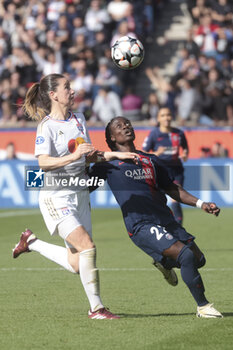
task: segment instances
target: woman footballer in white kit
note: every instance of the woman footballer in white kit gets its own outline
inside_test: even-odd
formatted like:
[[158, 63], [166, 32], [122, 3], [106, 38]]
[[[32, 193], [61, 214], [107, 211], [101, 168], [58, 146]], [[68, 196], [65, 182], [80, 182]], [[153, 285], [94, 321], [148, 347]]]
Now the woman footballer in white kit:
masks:
[[[124, 159], [134, 159], [136, 155], [132, 153], [112, 152], [99, 152], [91, 145], [83, 114], [70, 112], [70, 108], [73, 104], [74, 92], [70, 87], [70, 82], [61, 74], [50, 74], [41, 79], [40, 83], [35, 83], [28, 91], [25, 99], [24, 108], [28, 115], [35, 120], [41, 120], [37, 130], [35, 154], [38, 158], [39, 166], [46, 172], [45, 176], [56, 179], [56, 184], [60, 184], [62, 179], [68, 179], [72, 176], [84, 179], [89, 179], [85, 173], [86, 161], [86, 156], [91, 155], [96, 160], [110, 160], [115, 158]], [[40, 192], [39, 201], [40, 209], [50, 234], [58, 234], [64, 239], [66, 248], [48, 243], [40, 240], [28, 229], [22, 233], [20, 240], [13, 251], [14, 258], [25, 252], [35, 251], [60, 265], [69, 271], [80, 274], [81, 281], [91, 306], [87, 317], [95, 319], [109, 319], [120, 318], [104, 307], [99, 294], [99, 284], [98, 271], [96, 267], [96, 249], [91, 237], [91, 223], [89, 193], [88, 187], [73, 186], [64, 188], [58, 185], [51, 188], [45, 188]], [[102, 155], [97, 157], [96, 153]]]

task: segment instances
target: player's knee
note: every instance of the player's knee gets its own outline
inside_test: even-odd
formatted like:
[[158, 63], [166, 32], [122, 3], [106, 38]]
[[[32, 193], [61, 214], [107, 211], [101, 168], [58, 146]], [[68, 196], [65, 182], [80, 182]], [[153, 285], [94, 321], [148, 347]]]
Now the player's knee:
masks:
[[186, 246], [184, 246], [181, 250], [177, 259], [177, 262], [182, 266], [187, 266], [195, 263], [195, 257], [192, 251]]
[[200, 259], [196, 259], [196, 262], [197, 268], [201, 268], [202, 267], [206, 264], [206, 260], [204, 255], [203, 253]]

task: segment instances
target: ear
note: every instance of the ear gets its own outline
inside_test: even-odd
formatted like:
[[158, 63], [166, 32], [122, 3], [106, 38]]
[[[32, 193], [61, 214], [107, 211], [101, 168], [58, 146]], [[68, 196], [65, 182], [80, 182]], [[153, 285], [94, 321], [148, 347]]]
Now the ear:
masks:
[[112, 134], [111, 136], [111, 141], [115, 142], [116, 140], [114, 136]]
[[58, 101], [57, 93], [53, 91], [51, 91], [50, 90], [49, 95], [51, 99], [51, 100], [56, 101]]

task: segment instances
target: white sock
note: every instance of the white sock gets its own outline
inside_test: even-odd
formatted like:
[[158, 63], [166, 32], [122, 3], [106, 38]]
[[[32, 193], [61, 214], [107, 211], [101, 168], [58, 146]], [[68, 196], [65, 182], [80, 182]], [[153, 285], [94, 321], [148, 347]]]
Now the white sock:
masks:
[[73, 273], [77, 273], [69, 263], [68, 260], [68, 253], [66, 248], [45, 242], [38, 239], [37, 239], [28, 246], [31, 251], [35, 251], [39, 253], [48, 259], [60, 265], [67, 270]]
[[91, 307], [91, 311], [95, 311], [99, 309], [104, 307], [102, 303], [101, 299], [99, 295], [99, 279], [98, 270], [96, 267], [96, 250], [97, 249], [93, 248], [91, 249], [85, 250], [80, 253], [79, 258], [79, 268], [81, 281], [82, 283], [87, 296]]

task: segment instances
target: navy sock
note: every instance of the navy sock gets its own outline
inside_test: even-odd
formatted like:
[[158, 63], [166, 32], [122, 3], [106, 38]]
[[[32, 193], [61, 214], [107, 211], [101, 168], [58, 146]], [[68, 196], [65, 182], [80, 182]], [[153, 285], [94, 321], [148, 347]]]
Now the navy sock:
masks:
[[182, 224], [183, 216], [181, 205], [179, 202], [172, 202], [171, 204], [171, 208], [176, 221], [181, 224]]
[[201, 276], [200, 275], [197, 268], [195, 260], [195, 257], [192, 251], [186, 246], [184, 246], [180, 252], [178, 257], [177, 260], [179, 263], [181, 267], [181, 275], [184, 282], [185, 282], [194, 298], [198, 305], [198, 306], [202, 306], [208, 303], [204, 293], [205, 291]]

